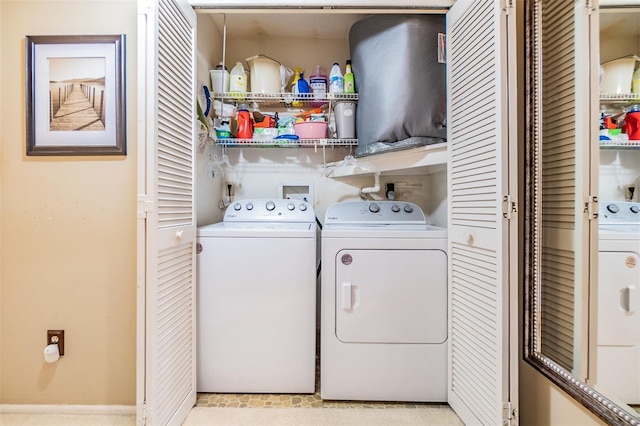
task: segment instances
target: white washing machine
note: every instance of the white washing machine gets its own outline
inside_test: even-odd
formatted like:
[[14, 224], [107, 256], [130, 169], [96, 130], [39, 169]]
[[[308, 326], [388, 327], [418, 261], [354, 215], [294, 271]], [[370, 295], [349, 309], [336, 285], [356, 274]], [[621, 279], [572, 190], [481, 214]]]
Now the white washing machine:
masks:
[[321, 374], [320, 388], [322, 399], [347, 400], [444, 402], [447, 398], [447, 229], [427, 225], [423, 211], [415, 204], [396, 201], [356, 202], [335, 203], [327, 209], [322, 233]]
[[607, 390], [619, 400], [628, 404], [640, 404], [640, 203], [622, 202], [600, 202], [599, 241], [598, 318], [597, 383], [603, 390]]
[[311, 393], [315, 392], [316, 350], [316, 242], [317, 228], [315, 214], [310, 204], [301, 201], [257, 199], [236, 202], [227, 208], [222, 222], [198, 228], [198, 242], [201, 247], [197, 260], [197, 392], [248, 393]]

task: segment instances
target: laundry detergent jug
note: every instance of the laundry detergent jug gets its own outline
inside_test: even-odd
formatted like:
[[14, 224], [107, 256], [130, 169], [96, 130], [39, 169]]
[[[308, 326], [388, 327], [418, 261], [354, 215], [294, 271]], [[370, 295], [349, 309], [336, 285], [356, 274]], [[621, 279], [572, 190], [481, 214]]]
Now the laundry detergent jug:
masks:
[[237, 128], [236, 137], [239, 139], [251, 139], [253, 136], [253, 121], [250, 113], [247, 108], [245, 104], [241, 104], [238, 111], [237, 118]]
[[624, 128], [623, 130], [627, 133], [629, 140], [640, 140], [640, 104], [635, 104], [630, 106], [625, 109], [626, 113], [624, 120]]

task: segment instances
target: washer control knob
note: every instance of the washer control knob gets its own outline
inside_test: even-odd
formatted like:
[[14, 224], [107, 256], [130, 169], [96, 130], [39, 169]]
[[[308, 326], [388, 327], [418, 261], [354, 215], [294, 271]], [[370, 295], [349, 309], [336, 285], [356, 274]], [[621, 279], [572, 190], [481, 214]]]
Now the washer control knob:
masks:
[[412, 213], [414, 209], [413, 208], [411, 205], [408, 204], [404, 206], [404, 211], [407, 213]]
[[400, 208], [397, 204], [393, 204], [391, 208], [392, 211], [396, 213], [400, 211], [401, 210]]
[[295, 208], [295, 207], [294, 203], [289, 203], [287, 204], [287, 208], [289, 211], [293, 211]]
[[300, 204], [299, 206], [299, 210], [302, 211], [306, 211], [307, 209], [307, 205], [305, 204]]
[[376, 203], [371, 203], [369, 206], [369, 211], [373, 213], [378, 213], [380, 210], [380, 208], [378, 204]]
[[640, 213], [640, 206], [636, 205], [632, 205], [630, 208], [630, 211], [635, 214], [636, 214]]
[[618, 213], [620, 209], [619, 208], [616, 204], [610, 204], [605, 208], [611, 213]]
[[249, 202], [249, 203], [246, 204], [246, 209], [250, 211], [253, 210], [254, 207], [253, 204]]
[[265, 206], [265, 208], [269, 211], [273, 211], [275, 208], [276, 207], [274, 202], [272, 201], [268, 201]]
[[241, 210], [242, 207], [240, 203], [235, 203], [233, 207], [234, 209], [234, 210], [238, 211]]

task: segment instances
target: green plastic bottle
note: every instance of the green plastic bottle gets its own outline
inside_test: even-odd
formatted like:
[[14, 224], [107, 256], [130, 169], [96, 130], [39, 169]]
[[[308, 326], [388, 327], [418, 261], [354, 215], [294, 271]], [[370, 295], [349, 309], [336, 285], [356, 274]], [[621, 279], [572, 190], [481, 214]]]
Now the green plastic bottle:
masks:
[[354, 75], [352, 71], [351, 62], [351, 60], [347, 60], [346, 65], [344, 77], [344, 93], [355, 93], [355, 88]]

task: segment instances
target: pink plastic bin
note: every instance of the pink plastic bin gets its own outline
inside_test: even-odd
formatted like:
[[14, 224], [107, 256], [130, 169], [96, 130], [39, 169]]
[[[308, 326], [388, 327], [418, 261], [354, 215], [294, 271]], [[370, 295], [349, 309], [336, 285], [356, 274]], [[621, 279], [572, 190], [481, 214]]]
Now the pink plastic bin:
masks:
[[306, 122], [295, 123], [295, 134], [302, 139], [321, 139], [327, 137], [327, 131], [328, 123], [321, 121], [304, 121]]

